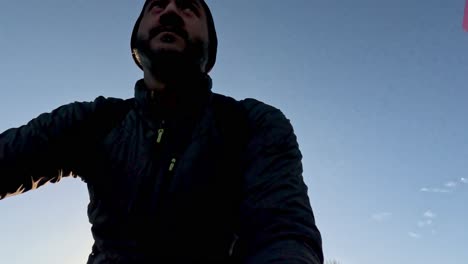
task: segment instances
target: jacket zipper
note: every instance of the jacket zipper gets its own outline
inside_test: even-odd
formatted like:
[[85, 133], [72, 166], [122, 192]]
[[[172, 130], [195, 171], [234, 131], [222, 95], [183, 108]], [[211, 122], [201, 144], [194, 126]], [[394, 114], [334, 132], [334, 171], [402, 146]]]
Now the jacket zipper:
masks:
[[160, 124], [160, 128], [158, 129], [158, 133], [156, 134], [158, 134], [156, 142], [158, 144], [160, 144], [162, 140], [163, 135], [165, 131], [164, 127], [163, 127], [165, 122], [163, 119]]
[[169, 172], [173, 172], [176, 162], [177, 161], [176, 158], [173, 158], [171, 161], [169, 168]]
[[158, 134], [157, 141], [158, 144], [161, 143], [162, 137], [164, 133], [164, 129], [162, 128], [158, 130]]

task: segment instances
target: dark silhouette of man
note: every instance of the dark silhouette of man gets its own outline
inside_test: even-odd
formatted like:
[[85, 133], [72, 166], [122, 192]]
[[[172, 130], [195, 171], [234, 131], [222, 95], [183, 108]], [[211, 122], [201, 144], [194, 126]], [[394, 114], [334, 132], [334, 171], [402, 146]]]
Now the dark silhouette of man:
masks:
[[148, 0], [135, 25], [131, 39], [132, 54], [137, 65], [143, 70], [144, 78], [136, 82], [134, 98], [125, 99], [99, 97], [91, 102], [76, 102], [62, 106], [49, 113], [44, 113], [23, 126], [10, 129], [0, 134], [0, 199], [34, 189], [48, 182], [57, 182], [64, 176], [79, 176], [87, 185], [90, 197], [88, 214], [95, 242], [88, 260], [89, 264], [134, 263], [323, 263], [323, 257], [320, 233], [316, 226], [302, 174], [301, 155], [292, 126], [280, 110], [254, 99], [235, 100], [211, 91], [211, 80], [208, 74], [216, 62], [217, 39], [213, 18], [204, 0]]

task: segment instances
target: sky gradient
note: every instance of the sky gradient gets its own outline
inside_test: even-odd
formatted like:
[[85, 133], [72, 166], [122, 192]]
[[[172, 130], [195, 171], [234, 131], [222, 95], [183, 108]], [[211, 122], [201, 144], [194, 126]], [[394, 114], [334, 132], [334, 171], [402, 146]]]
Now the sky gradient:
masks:
[[[343, 264], [413, 264], [468, 263], [468, 161], [468, 103], [468, 34], [462, 27], [466, 0], [353, 0], [302, 0], [286, 1], [257, 0], [217, 1], [207, 1], [212, 10], [219, 36], [218, 60], [211, 74], [214, 83], [213, 91], [239, 99], [253, 97], [281, 109], [294, 125], [303, 156], [304, 175], [318, 226], [322, 233], [325, 258], [339, 260]], [[144, 1], [113, 1], [5, 0], [0, 9], [0, 131], [22, 125], [40, 114], [74, 101], [90, 101], [99, 96], [126, 98], [132, 97], [134, 83], [143, 76], [132, 60], [129, 47], [130, 33]], [[91, 250], [92, 239], [86, 211], [88, 201], [86, 186], [78, 179], [65, 178], [60, 183], [47, 185], [37, 190], [0, 201], [0, 255], [3, 263], [83, 264]]]

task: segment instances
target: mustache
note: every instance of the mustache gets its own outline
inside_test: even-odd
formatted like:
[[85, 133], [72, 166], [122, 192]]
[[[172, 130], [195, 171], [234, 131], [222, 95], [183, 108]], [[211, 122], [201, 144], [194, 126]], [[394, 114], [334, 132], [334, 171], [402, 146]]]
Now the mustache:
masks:
[[162, 32], [170, 32], [175, 34], [179, 36], [185, 40], [188, 40], [188, 32], [183, 29], [179, 27], [173, 27], [159, 26], [161, 27], [156, 27], [151, 29], [149, 32], [149, 39], [151, 39], [155, 37], [161, 33]]

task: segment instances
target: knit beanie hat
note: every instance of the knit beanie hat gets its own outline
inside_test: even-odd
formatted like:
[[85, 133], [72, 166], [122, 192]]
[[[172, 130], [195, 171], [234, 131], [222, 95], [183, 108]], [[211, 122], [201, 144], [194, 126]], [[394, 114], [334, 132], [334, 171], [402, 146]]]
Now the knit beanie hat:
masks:
[[[202, 6], [204, 8], [207, 20], [208, 30], [209, 35], [208, 52], [207, 73], [212, 69], [214, 65], [216, 60], [217, 50], [217, 46], [218, 44], [216, 31], [213, 18], [210, 10], [208, 6], [204, 0], [198, 0]], [[136, 22], [134, 26], [131, 38], [131, 49], [133, 58], [135, 62], [140, 69], [143, 69], [142, 65], [138, 57], [138, 51], [135, 47], [137, 36], [138, 29], [146, 7], [150, 0], [146, 0], [141, 13]]]

